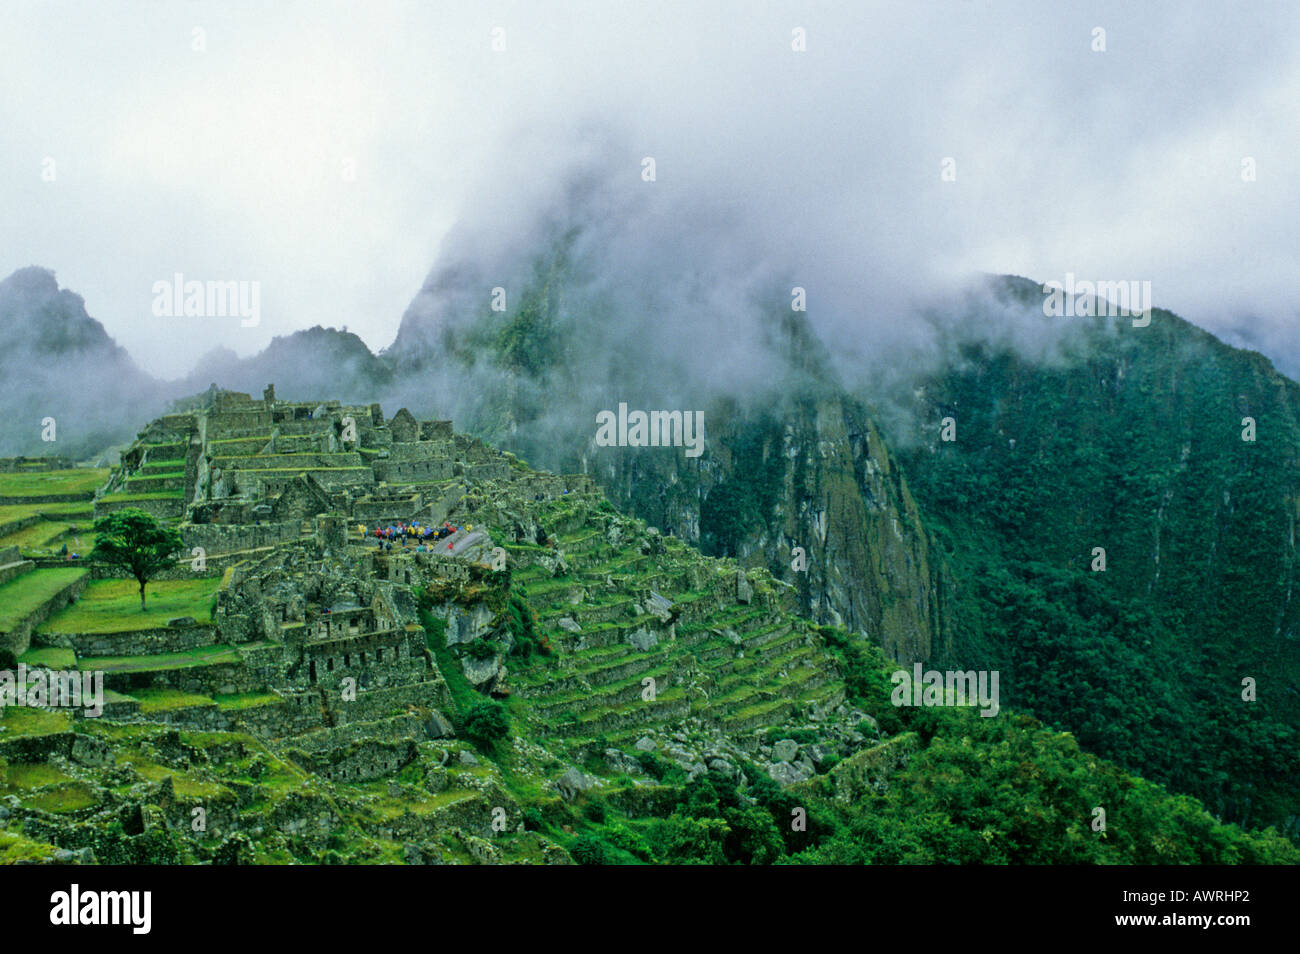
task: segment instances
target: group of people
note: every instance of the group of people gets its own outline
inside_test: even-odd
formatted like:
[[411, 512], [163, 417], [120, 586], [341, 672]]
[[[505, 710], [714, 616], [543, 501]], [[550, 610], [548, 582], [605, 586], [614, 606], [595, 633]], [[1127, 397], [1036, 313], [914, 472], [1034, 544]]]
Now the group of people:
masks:
[[[415, 523], [409, 525], [399, 521], [398, 523], [384, 527], [376, 527], [370, 530], [363, 524], [358, 527], [363, 538], [374, 537], [383, 549], [391, 550], [395, 542], [405, 548], [412, 542], [416, 543], [417, 553], [432, 549], [432, 544], [447, 538], [462, 530], [471, 530], [473, 527], [462, 527], [454, 526], [445, 521], [441, 527], [427, 526]], [[447, 549], [454, 549], [454, 543], [448, 542]]]

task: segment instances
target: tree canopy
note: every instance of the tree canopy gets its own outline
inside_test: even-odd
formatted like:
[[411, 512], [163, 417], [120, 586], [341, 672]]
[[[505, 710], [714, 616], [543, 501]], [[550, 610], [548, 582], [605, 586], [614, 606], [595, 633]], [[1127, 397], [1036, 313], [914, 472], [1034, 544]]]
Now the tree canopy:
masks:
[[162, 525], [153, 515], [136, 508], [125, 508], [107, 515], [94, 523], [97, 540], [89, 559], [128, 570], [139, 584], [142, 612], [146, 609], [145, 591], [146, 583], [159, 572], [173, 565], [176, 554], [184, 548], [180, 534], [176, 529]]

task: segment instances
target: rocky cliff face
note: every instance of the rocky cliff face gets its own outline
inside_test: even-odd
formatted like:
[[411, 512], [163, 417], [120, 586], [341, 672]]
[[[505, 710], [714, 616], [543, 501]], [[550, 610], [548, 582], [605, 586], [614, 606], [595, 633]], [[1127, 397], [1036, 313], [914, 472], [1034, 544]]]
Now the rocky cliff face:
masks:
[[939, 601], [928, 541], [906, 483], [877, 430], [862, 408], [846, 398], [810, 395], [775, 409], [748, 412], [720, 404], [708, 413], [708, 451], [697, 461], [663, 449], [588, 448], [585, 465], [621, 508], [686, 539], [711, 554], [736, 557], [747, 566], [763, 566], [796, 588], [804, 612], [814, 619], [871, 635], [896, 659], [908, 662], [927, 659], [935, 649]]
[[[941, 604], [929, 544], [905, 480], [866, 409], [837, 381], [826, 349], [800, 312], [754, 307], [736, 341], [720, 342], [714, 361], [699, 361], [699, 340], [688, 335], [686, 343], [635, 308], [618, 308], [588, 291], [590, 263], [582, 264], [572, 242], [560, 242], [550, 256], [539, 256], [528, 271], [532, 281], [507, 313], [471, 306], [459, 272], [436, 271], [405, 317], [392, 354], [422, 374], [460, 379], [452, 409], [442, 409], [483, 438], [549, 470], [589, 472], [620, 508], [715, 555], [735, 557], [748, 566], [762, 566], [797, 589], [805, 614], [870, 636], [899, 661], [925, 660], [934, 652]], [[633, 408], [703, 410], [707, 445], [702, 456], [688, 456], [681, 447], [597, 447], [595, 413], [624, 403]], [[716, 318], [702, 305], [698, 320], [712, 326]]]

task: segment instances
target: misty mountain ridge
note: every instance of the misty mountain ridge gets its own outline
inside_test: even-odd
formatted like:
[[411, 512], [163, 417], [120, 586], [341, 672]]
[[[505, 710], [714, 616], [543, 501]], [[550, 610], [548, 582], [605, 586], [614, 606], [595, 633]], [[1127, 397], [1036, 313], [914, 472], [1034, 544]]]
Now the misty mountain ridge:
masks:
[[[574, 227], [551, 232], [541, 254], [476, 266], [439, 265], [405, 314], [393, 345], [376, 355], [354, 334], [318, 326], [280, 338], [251, 359], [217, 351], [181, 382], [160, 382], [145, 376], [48, 271], [27, 269], [0, 285], [5, 326], [30, 361], [9, 362], [6, 378], [28, 396], [50, 386], [49, 369], [73, 367], [114, 394], [81, 394], [84, 407], [61, 406], [65, 420], [96, 420], [101, 444], [122, 439], [170, 399], [218, 384], [255, 393], [272, 381], [285, 398], [327, 393], [443, 418], [549, 471], [590, 473], [619, 508], [717, 555], [764, 567], [796, 589], [803, 614], [865, 635], [900, 662], [934, 661], [1001, 669], [1010, 702], [1078, 735], [1090, 749], [1201, 799], [1229, 819], [1296, 828], [1297, 658], [1300, 604], [1290, 598], [1300, 560], [1290, 528], [1300, 494], [1295, 464], [1300, 441], [1300, 390], [1261, 354], [1239, 351], [1167, 311], [1154, 308], [1150, 327], [1134, 328], [1127, 319], [1044, 317], [1042, 285], [1016, 276], [986, 276], [923, 303], [892, 342], [897, 351], [847, 361], [774, 281], [748, 276], [734, 301], [688, 270], [664, 299], [651, 274], [604, 276], [619, 238]], [[595, 447], [595, 413], [628, 406], [705, 411], [705, 456]], [[1225, 695], [1242, 669], [1268, 680], [1272, 706], [1243, 714]], [[1241, 417], [1263, 421], [1274, 454], [1240, 446]], [[493, 311], [482, 275], [506, 273], [507, 308]], [[1113, 562], [1105, 574], [1088, 574], [1088, 555], [1100, 539]], [[5, 453], [43, 449], [10, 429]], [[948, 445], [938, 437], [943, 418], [956, 421], [958, 440]], [[1119, 693], [1150, 695], [1147, 705], [1116, 704]], [[716, 305], [721, 331], [706, 324]], [[639, 292], [663, 310], [638, 305]]]

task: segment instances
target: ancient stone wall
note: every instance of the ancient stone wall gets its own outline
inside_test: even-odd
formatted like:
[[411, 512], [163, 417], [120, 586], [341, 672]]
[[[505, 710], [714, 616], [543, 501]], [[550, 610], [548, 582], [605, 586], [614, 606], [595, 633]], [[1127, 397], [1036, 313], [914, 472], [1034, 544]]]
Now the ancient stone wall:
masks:
[[297, 519], [259, 525], [187, 524], [180, 526], [181, 536], [186, 548], [201, 547], [209, 554], [218, 554], [257, 549], [301, 538], [302, 522]]
[[17, 656], [22, 655], [30, 646], [31, 635], [37, 628], [80, 596], [91, 577], [87, 574], [67, 584], [7, 633], [0, 633], [0, 648], [7, 648]]
[[402, 482], [437, 481], [449, 479], [455, 475], [456, 464], [450, 456], [426, 459], [401, 461], [379, 459], [373, 463], [375, 478], [395, 483]]
[[177, 652], [214, 645], [217, 641], [216, 629], [210, 625], [193, 625], [96, 634], [54, 633], [37, 634], [32, 641], [34, 645], [63, 647], [75, 650], [79, 657], [138, 655], [148, 655]]

